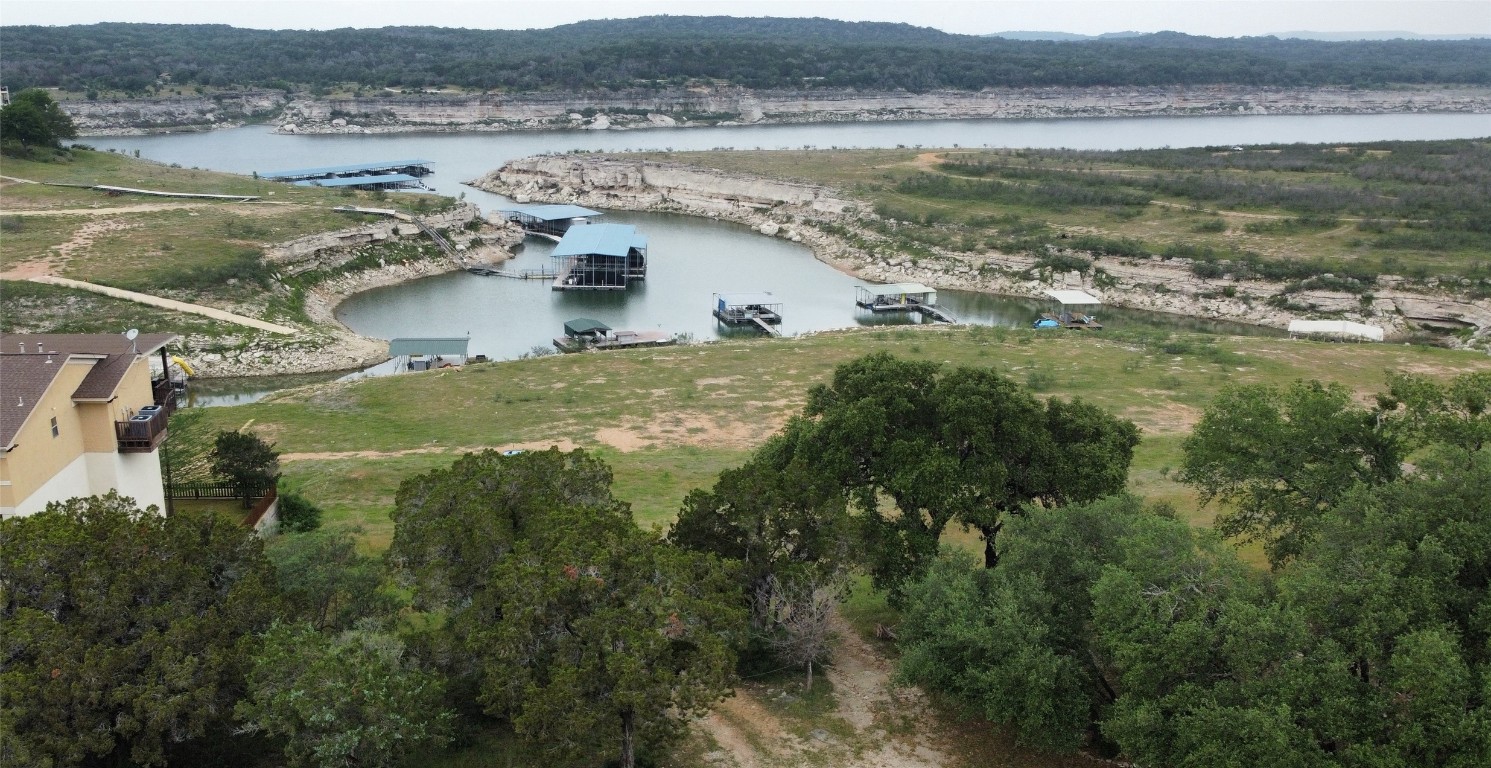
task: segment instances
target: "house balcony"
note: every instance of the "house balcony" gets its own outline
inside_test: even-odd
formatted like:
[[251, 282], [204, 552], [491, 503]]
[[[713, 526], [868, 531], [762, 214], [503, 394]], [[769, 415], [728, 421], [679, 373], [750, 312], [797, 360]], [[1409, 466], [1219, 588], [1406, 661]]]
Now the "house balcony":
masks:
[[155, 406], [159, 406], [168, 417], [177, 407], [178, 392], [184, 388], [183, 383], [173, 380], [168, 377], [160, 377], [152, 381], [152, 400]]
[[168, 414], [165, 406], [150, 406], [126, 421], [116, 422], [116, 435], [119, 453], [147, 453], [156, 450], [166, 437], [167, 431]]

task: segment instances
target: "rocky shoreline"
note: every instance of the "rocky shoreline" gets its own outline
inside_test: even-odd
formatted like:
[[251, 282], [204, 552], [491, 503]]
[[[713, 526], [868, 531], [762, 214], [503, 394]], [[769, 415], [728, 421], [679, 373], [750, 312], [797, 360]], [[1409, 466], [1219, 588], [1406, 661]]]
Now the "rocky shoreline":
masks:
[[589, 207], [678, 213], [742, 222], [765, 234], [808, 244], [819, 259], [847, 273], [874, 282], [920, 282], [934, 287], [1038, 298], [1046, 288], [1082, 288], [1117, 306], [1282, 328], [1294, 319], [1344, 319], [1373, 324], [1395, 335], [1425, 326], [1475, 328], [1474, 344], [1484, 343], [1491, 332], [1491, 300], [1462, 298], [1450, 290], [1409, 286], [1404, 278], [1382, 276], [1370, 297], [1339, 291], [1307, 290], [1289, 293], [1292, 302], [1307, 309], [1286, 309], [1268, 305], [1267, 300], [1284, 292], [1285, 284], [1261, 280], [1205, 279], [1192, 273], [1190, 259], [1153, 256], [1146, 259], [1093, 258], [1093, 270], [1052, 273], [1036, 269], [1036, 256], [987, 251], [971, 255], [935, 249], [932, 259], [871, 254], [838, 232], [849, 231], [861, 242], [883, 241], [881, 235], [858, 226], [859, 221], [878, 218], [867, 204], [825, 187], [627, 157], [592, 155], [553, 155], [519, 159], [469, 184], [519, 200], [573, 203]]
[[978, 91], [935, 90], [923, 93], [816, 89], [806, 90], [761, 90], [724, 86], [557, 93], [480, 93], [369, 91], [346, 97], [322, 97], [263, 90], [222, 94], [63, 102], [82, 136], [130, 135], [236, 127], [250, 121], [267, 122], [276, 132], [296, 134], [368, 134], [414, 132], [473, 132], [587, 130], [957, 119], [1002, 119], [1222, 115], [1297, 115], [1419, 113], [1491, 113], [1491, 87], [1451, 85], [1370, 88], [1292, 88], [1225, 85], [1189, 86], [1048, 88], [991, 88]]
[[[264, 258], [276, 276], [275, 292], [290, 293], [287, 281], [308, 274], [325, 275], [304, 288], [302, 298], [309, 326], [301, 322], [302, 333], [290, 339], [263, 334], [225, 351], [196, 351], [189, 356], [201, 378], [225, 378], [355, 371], [387, 360], [387, 342], [358, 335], [334, 317], [339, 302], [360, 292], [481, 265], [497, 264], [511, 257], [524, 235], [515, 226], [489, 224], [477, 206], [465, 202], [443, 213], [422, 217], [427, 226], [459, 233], [449, 236], [457, 255], [381, 264], [371, 268], [348, 267], [366, 247], [424, 237], [418, 225], [396, 218], [301, 238], [269, 248]], [[202, 342], [189, 337], [186, 342], [189, 351]], [[481, 223], [474, 230], [466, 227], [473, 220]]]

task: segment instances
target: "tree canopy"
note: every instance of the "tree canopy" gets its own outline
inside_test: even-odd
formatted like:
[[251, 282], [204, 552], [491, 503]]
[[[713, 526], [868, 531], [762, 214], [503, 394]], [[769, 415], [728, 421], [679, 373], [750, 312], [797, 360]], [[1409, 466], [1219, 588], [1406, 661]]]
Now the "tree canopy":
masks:
[[847, 494], [862, 518], [865, 555], [877, 586], [895, 588], [919, 572], [935, 554], [944, 528], [954, 521], [977, 529], [984, 535], [986, 567], [998, 562], [997, 537], [1007, 517], [1030, 505], [1052, 506], [1098, 498], [1122, 491], [1139, 434], [1137, 427], [1081, 400], [1038, 399], [1007, 377], [992, 370], [963, 367], [947, 370], [935, 363], [903, 361], [880, 352], [839, 366], [830, 383], [813, 388], [802, 416], [784, 431], [792, 460], [831, 480]]
[[[1328, 386], [1303, 382], [1288, 392], [1242, 387], [1214, 404], [1202, 421], [1236, 419], [1236, 475], [1284, 498], [1292, 553], [1271, 572], [1250, 567], [1215, 535], [1123, 498], [1058, 509], [1036, 509], [1016, 519], [1000, 569], [980, 569], [966, 556], [948, 555], [908, 586], [901, 636], [903, 677], [946, 693], [970, 711], [1016, 728], [1022, 740], [1066, 749], [1088, 743], [1142, 765], [1207, 766], [1474, 766], [1491, 761], [1491, 715], [1486, 694], [1491, 665], [1491, 454], [1471, 434], [1480, 421], [1478, 375], [1443, 384], [1400, 374], [1370, 415]], [[1412, 449], [1414, 465], [1377, 474], [1362, 460], [1391, 437], [1393, 450]], [[1267, 446], [1287, 432], [1299, 442], [1289, 446]], [[1304, 459], [1284, 460], [1291, 449], [1310, 454]]]
[[835, 88], [923, 91], [940, 88], [975, 90], [992, 87], [1164, 86], [1230, 83], [1257, 86], [1345, 86], [1393, 83], [1489, 83], [1491, 79], [1487, 40], [1327, 42], [1267, 37], [1207, 38], [1168, 32], [1105, 40], [1060, 42], [959, 35], [903, 24], [806, 19], [657, 16], [582, 22], [547, 29], [512, 31], [397, 27], [314, 31], [240, 29], [222, 25], [101, 24], [58, 27], [6, 26], [0, 78], [14, 85], [145, 91], [161, 81], [177, 86], [327, 86], [344, 83], [413, 88], [447, 85], [516, 91], [649, 87], [716, 81], [755, 88]]
[[0, 582], [5, 588], [3, 609], [7, 652], [0, 662], [0, 761], [8, 765], [78, 765], [102, 758], [141, 765], [164, 765], [173, 749], [188, 741], [224, 737], [230, 732], [232, 707], [243, 687], [246, 662], [236, 650], [241, 639], [267, 628], [280, 609], [273, 573], [253, 532], [216, 514], [181, 510], [166, 518], [153, 508], [141, 512], [131, 500], [112, 494], [53, 504], [37, 515], [0, 521]]
[[679, 733], [680, 721], [730, 691], [734, 662], [733, 650], [743, 635], [743, 616], [730, 572], [713, 557], [680, 550], [635, 527], [627, 506], [611, 497], [609, 467], [581, 451], [565, 453], [553, 450], [505, 456], [493, 451], [465, 455], [450, 467], [405, 480], [398, 493], [391, 558], [415, 592], [416, 605], [445, 611], [443, 633], [459, 661], [454, 672], [470, 679], [488, 713], [509, 719], [520, 734], [564, 757], [593, 757], [611, 751], [632, 768], [639, 752], [662, 745]]
[[17, 142], [24, 147], [43, 147], [60, 148], [62, 139], [73, 139], [77, 137], [77, 132], [71, 118], [52, 98], [46, 91], [38, 88], [30, 88], [15, 94], [9, 104], [0, 109], [0, 143]]

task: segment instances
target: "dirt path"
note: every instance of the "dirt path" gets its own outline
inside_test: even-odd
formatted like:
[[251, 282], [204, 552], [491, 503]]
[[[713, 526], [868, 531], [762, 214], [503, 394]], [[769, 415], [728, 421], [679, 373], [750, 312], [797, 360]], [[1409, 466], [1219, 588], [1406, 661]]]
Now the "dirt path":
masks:
[[833, 685], [836, 710], [806, 723], [782, 718], [761, 702], [760, 691], [744, 685], [695, 726], [720, 748], [707, 756], [713, 765], [740, 768], [794, 768], [803, 764], [830, 765], [840, 768], [939, 768], [957, 763], [937, 738], [940, 732], [920, 690], [896, 687], [891, 684], [892, 662], [858, 635], [841, 617], [834, 616], [834, 630], [839, 637], [832, 665], [823, 672]]
[[170, 299], [53, 276], [39, 276], [31, 279], [37, 282], [84, 290], [151, 306], [208, 317], [214, 319], [283, 335], [295, 335], [299, 333], [297, 329], [240, 315], [216, 308]]
[[286, 453], [279, 456], [281, 462], [317, 460], [362, 459], [386, 458], [410, 455], [478, 452], [489, 449], [504, 451], [515, 450], [532, 451], [540, 451], [555, 447], [566, 453], [580, 447], [566, 439], [557, 442], [545, 443], [516, 443], [497, 446], [430, 446], [392, 451], [355, 451]]
[[0, 215], [28, 217], [79, 215], [92, 216], [157, 212], [184, 209], [193, 209], [207, 207], [214, 204], [206, 203], [156, 203], [110, 207], [54, 209], [56, 208], [6, 210], [0, 211]]

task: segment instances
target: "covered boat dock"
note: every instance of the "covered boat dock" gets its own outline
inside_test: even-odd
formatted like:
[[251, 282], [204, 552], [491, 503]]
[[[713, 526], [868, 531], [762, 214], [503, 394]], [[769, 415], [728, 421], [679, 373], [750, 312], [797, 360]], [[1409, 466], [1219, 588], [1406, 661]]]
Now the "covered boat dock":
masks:
[[506, 220], [517, 223], [526, 233], [547, 237], [553, 239], [563, 237], [570, 227], [579, 224], [587, 224], [594, 218], [605, 214], [575, 205], [531, 205], [500, 210]]
[[260, 173], [258, 177], [266, 180], [290, 182], [401, 174], [418, 178], [433, 173], [430, 167], [434, 161], [411, 159], [333, 166], [273, 171]]
[[770, 292], [750, 293], [713, 294], [714, 305], [713, 314], [719, 322], [732, 326], [753, 326], [770, 335], [780, 336], [779, 326], [782, 321], [781, 310], [782, 304]]
[[578, 318], [564, 323], [564, 336], [553, 339], [554, 346], [563, 352], [570, 353], [591, 350], [605, 350], [670, 345], [676, 342], [673, 338], [661, 331], [636, 331], [614, 330], [601, 321], [588, 318]]
[[1080, 290], [1056, 289], [1048, 289], [1044, 293], [1058, 304], [1057, 312], [1045, 312], [1034, 322], [1033, 327], [1039, 329], [1059, 327], [1076, 330], [1099, 330], [1103, 327], [1090, 312], [1101, 305], [1101, 300], [1092, 295]]
[[957, 321], [953, 315], [937, 305], [937, 295], [934, 289], [919, 283], [901, 283], [884, 285], [856, 286], [856, 306], [875, 312], [899, 311], [904, 312], [916, 312], [937, 321], [952, 323]]
[[393, 190], [422, 189], [423, 185], [419, 178], [406, 174], [385, 174], [334, 178], [301, 180], [293, 182], [294, 186], [301, 187], [349, 188], [367, 190]]
[[399, 370], [414, 371], [422, 371], [443, 367], [453, 367], [454, 364], [445, 362], [445, 357], [458, 357], [464, 363], [468, 357], [469, 336], [467, 337], [412, 337], [392, 339], [389, 343], [389, 358], [400, 361]]
[[594, 224], [568, 230], [551, 255], [556, 262], [556, 276], [552, 287], [555, 291], [578, 290], [624, 290], [630, 281], [645, 279], [647, 267], [647, 238], [637, 233], [633, 225], [611, 224]]

